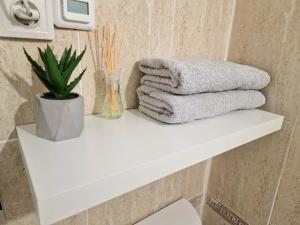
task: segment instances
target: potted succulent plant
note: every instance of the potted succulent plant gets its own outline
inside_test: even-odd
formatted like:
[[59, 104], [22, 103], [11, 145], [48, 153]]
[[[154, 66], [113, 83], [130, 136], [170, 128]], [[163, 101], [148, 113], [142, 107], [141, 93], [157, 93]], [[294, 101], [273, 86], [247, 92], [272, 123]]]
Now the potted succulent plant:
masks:
[[48, 46], [44, 51], [38, 48], [39, 53], [42, 60], [43, 66], [40, 66], [27, 52], [24, 47], [24, 52], [31, 65], [34, 72], [40, 80], [49, 91], [45, 93], [39, 94], [36, 97], [36, 130], [37, 136], [51, 140], [56, 141], [73, 138], [80, 136], [84, 126], [84, 101], [81, 95], [72, 92], [83, 76], [86, 70], [85, 68], [80, 75], [71, 82], [69, 83], [70, 78], [74, 70], [84, 55], [86, 48], [82, 53], [77, 56], [76, 51], [72, 52], [72, 47], [65, 49], [59, 61], [56, 58], [51, 48]]

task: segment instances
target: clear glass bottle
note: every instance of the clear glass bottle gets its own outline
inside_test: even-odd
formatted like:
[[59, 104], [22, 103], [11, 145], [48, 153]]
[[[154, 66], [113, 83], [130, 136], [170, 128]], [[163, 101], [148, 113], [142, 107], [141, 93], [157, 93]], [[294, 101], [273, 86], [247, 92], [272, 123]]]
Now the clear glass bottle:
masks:
[[105, 87], [106, 85], [105, 92], [105, 96], [104, 100], [103, 111], [102, 113], [104, 118], [111, 119], [116, 119], [121, 117], [123, 113], [124, 109], [120, 93], [120, 70], [116, 70], [118, 71], [105, 71]]

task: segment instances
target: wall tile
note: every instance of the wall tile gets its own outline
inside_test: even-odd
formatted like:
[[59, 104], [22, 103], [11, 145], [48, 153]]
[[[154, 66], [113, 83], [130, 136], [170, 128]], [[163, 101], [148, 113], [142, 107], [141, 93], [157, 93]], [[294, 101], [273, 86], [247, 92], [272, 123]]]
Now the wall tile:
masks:
[[1, 196], [7, 222], [17, 220], [22, 217], [33, 212], [34, 210], [33, 204], [31, 196], [29, 189], [24, 167], [19, 150], [18, 143], [17, 141], [13, 141], [5, 144], [1, 144], [0, 148], [2, 149], [0, 152], [0, 188]]
[[293, 139], [284, 173], [280, 183], [280, 185], [273, 212], [270, 225], [295, 225], [300, 223], [300, 163], [299, 165], [300, 159], [300, 123], [298, 123], [296, 129]]
[[287, 143], [291, 130], [291, 123], [285, 122], [281, 131], [272, 134], [214, 158], [212, 164], [208, 189], [208, 193], [243, 218], [251, 225], [261, 225], [266, 224], [270, 210], [271, 205], [275, 194], [276, 185], [278, 181], [287, 147]]
[[204, 208], [202, 220], [202, 225], [230, 225], [230, 223], [229, 223], [214, 211], [208, 206], [206, 205], [205, 204]]
[[87, 49], [81, 64], [83, 68], [88, 68], [82, 80], [82, 88], [85, 104], [85, 113], [88, 114], [101, 113], [103, 104], [105, 89], [104, 74], [100, 72], [99, 64], [100, 66], [99, 52], [95, 46], [98, 46], [96, 36], [96, 32], [93, 31], [89, 32], [80, 32], [80, 37], [81, 49], [83, 49], [86, 45]]
[[87, 222], [87, 216], [86, 212], [81, 212], [83, 213], [80, 213], [64, 220], [60, 222], [55, 223], [54, 225], [88, 225]]
[[176, 6], [174, 40], [174, 46], [177, 57], [181, 58], [185, 57], [200, 58], [198, 57], [217, 59], [223, 59], [225, 55], [227, 40], [231, 19], [232, 12], [234, 5], [234, 1], [206, 0], [200, 1], [178, 0]]
[[11, 220], [8, 220], [6, 224], [7, 225], [39, 225], [37, 217], [35, 213], [32, 212], [27, 214], [21, 215]]
[[148, 33], [146, 33], [148, 41], [148, 46], [147, 55], [153, 57], [174, 57], [175, 55], [174, 37], [175, 33], [175, 22], [176, 4], [177, 0], [171, 0], [159, 1], [152, 0], [148, 1], [148, 15], [146, 16], [148, 28]]
[[0, 39], [0, 96], [1, 100], [0, 115], [0, 140], [2, 140], [16, 136], [15, 129], [15, 124], [21, 124], [32, 123], [34, 120], [34, 100], [33, 102], [34, 94], [41, 88], [37, 82], [32, 81], [32, 74], [29, 65], [26, 61], [22, 48], [24, 46], [35, 58], [39, 54], [34, 50], [39, 43], [28, 43], [23, 41]]
[[284, 115], [286, 120], [294, 121], [296, 116], [297, 110], [300, 103], [300, 80], [298, 74], [300, 67], [299, 58], [300, 60], [300, 44], [299, 40], [300, 32], [299, 28], [300, 24], [299, 18], [300, 14], [300, 1], [294, 0], [280, 1], [282, 0], [266, 0], [262, 1], [237, 1], [237, 5], [235, 18], [229, 53], [229, 60], [251, 65], [258, 67], [267, 71], [271, 77], [271, 83], [264, 91], [267, 98], [267, 103], [263, 108], [270, 111]]
[[[8, 222], [4, 225], [39, 225], [38, 219], [36, 214], [33, 212], [26, 214], [18, 217], [12, 220], [6, 221]], [[58, 222], [52, 225], [87, 225], [86, 213], [84, 212], [71, 217], [60, 222]]]
[[4, 210], [0, 211], [0, 225], [5, 225], [6, 223], [5, 216], [3, 212], [3, 211]]
[[183, 197], [189, 199], [197, 196], [203, 191], [203, 182], [205, 163], [201, 163], [166, 177], [126, 194], [93, 208], [88, 210], [89, 218], [89, 225], [130, 225], [144, 218], [158, 210]]

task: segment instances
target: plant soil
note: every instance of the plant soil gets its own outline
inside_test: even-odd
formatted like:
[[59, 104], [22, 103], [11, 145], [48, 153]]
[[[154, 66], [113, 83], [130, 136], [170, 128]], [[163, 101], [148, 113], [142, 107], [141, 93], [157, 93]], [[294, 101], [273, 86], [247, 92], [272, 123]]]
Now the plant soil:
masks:
[[65, 98], [61, 99], [55, 98], [55, 97], [52, 93], [48, 92], [46, 93], [42, 93], [44, 94], [40, 97], [42, 98], [50, 100], [68, 100], [77, 98], [79, 95], [80, 94], [75, 93], [71, 93]]

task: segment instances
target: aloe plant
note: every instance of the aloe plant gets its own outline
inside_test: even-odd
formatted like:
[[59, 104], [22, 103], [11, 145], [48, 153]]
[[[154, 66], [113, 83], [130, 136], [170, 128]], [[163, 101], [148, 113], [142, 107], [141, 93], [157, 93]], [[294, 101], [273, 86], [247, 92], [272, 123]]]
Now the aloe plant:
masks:
[[64, 51], [59, 61], [58, 61], [51, 48], [48, 46], [43, 52], [39, 47], [38, 50], [44, 66], [40, 66], [27, 52], [25, 48], [23, 48], [25, 54], [28, 60], [31, 64], [33, 70], [39, 79], [49, 91], [50, 96], [56, 99], [65, 99], [69, 97], [72, 91], [76, 86], [84, 75], [86, 68], [81, 72], [79, 76], [69, 83], [70, 78], [74, 70], [81, 60], [85, 54], [86, 48], [77, 56], [75, 50], [72, 54], [72, 46]]

